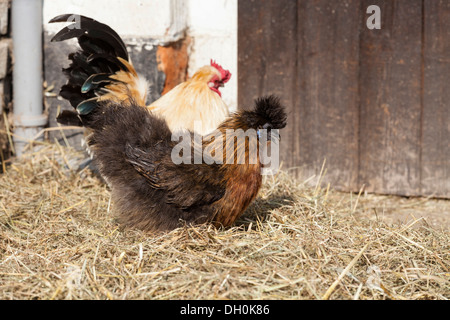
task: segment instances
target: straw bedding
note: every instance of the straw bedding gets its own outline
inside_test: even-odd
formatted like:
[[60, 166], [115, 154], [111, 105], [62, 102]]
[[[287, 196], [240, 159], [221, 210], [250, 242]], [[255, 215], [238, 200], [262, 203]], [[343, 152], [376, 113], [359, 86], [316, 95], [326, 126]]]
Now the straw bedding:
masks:
[[[55, 144], [43, 143], [40, 149], [4, 166], [5, 172], [0, 175], [0, 299], [446, 299], [450, 298], [450, 237], [448, 225], [449, 202], [444, 200], [414, 199], [359, 194], [345, 194], [296, 181], [283, 172], [273, 177], [267, 177], [258, 198], [232, 228], [218, 229], [208, 225], [180, 228], [166, 234], [146, 234], [137, 230], [121, 229], [114, 219], [114, 203], [110, 203], [109, 190], [101, 180], [87, 169], [77, 173], [73, 168], [82, 155], [74, 150]], [[434, 224], [420, 215], [425, 208], [435, 208], [443, 219], [439, 224]], [[404, 210], [399, 223], [384, 217], [393, 217], [396, 210]]]

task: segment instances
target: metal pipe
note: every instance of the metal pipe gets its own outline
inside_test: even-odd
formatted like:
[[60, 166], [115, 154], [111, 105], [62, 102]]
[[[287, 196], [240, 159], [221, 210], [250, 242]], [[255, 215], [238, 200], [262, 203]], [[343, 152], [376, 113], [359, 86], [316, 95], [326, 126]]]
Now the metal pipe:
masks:
[[43, 69], [42, 38], [42, 0], [13, 0], [11, 7], [12, 32], [14, 61], [13, 72], [13, 103], [14, 125], [15, 129], [14, 134], [14, 144], [17, 157], [21, 156], [25, 147], [47, 123], [48, 119], [47, 115], [43, 114], [43, 77], [42, 73]]

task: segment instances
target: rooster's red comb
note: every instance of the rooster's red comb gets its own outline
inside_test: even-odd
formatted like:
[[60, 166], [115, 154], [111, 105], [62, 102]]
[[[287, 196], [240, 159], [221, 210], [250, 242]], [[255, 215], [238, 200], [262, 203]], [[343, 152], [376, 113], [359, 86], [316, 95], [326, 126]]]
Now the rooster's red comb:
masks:
[[223, 69], [222, 66], [221, 66], [215, 62], [215, 61], [211, 59], [211, 66], [217, 69], [221, 74], [222, 82], [225, 83], [231, 78], [231, 73], [227, 70]]

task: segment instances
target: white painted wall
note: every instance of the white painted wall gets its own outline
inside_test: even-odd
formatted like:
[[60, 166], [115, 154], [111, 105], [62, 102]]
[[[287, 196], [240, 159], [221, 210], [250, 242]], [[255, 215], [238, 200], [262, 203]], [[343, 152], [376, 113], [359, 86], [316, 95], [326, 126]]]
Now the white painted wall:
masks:
[[223, 68], [227, 69], [231, 72], [232, 76], [230, 80], [222, 90], [222, 96], [224, 100], [232, 110], [236, 110], [237, 104], [237, 0], [188, 0], [188, 33], [193, 39], [192, 51], [190, 55], [189, 68], [188, 72], [190, 76], [200, 67], [209, 63], [210, 59], [216, 60]]
[[[94, 0], [44, 0], [43, 13], [45, 23], [55, 16], [64, 13], [72, 13], [85, 15], [107, 24], [113, 28], [127, 43], [142, 43], [147, 45], [162, 44], [178, 40], [185, 32], [194, 39], [191, 47], [188, 74], [192, 75], [199, 67], [209, 63], [210, 59], [214, 59], [226, 69], [233, 73], [231, 79], [222, 90], [222, 97], [232, 110], [236, 110], [237, 100], [237, 0]], [[51, 34], [55, 33], [61, 28], [61, 24], [49, 24], [44, 24], [44, 30]]]
[[[124, 39], [142, 38], [147, 39], [151, 38], [159, 42], [172, 41], [176, 40], [183, 32], [186, 28], [186, 19], [184, 14], [178, 14], [175, 19], [172, 13], [176, 14], [179, 8], [185, 5], [185, 0], [139, 0], [137, 1], [129, 0], [44, 0], [43, 12], [44, 22], [48, 22], [52, 17], [65, 13], [71, 13], [85, 15], [108, 25], [111, 27]], [[55, 33], [60, 30], [62, 24], [44, 24], [45, 30], [51, 33]]]

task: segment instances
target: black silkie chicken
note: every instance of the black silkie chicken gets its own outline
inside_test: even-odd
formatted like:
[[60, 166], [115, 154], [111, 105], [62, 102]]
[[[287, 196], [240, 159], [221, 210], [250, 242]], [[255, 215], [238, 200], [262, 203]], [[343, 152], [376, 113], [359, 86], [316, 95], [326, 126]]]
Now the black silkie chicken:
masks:
[[[262, 183], [261, 170], [262, 166], [258, 155], [256, 163], [252, 164], [248, 155], [244, 164], [231, 163], [194, 164], [195, 151], [191, 156], [192, 164], [175, 164], [172, 160], [172, 150], [178, 142], [172, 140], [172, 134], [165, 120], [154, 115], [149, 111], [135, 104], [125, 106], [116, 103], [100, 102], [93, 112], [80, 116], [81, 123], [92, 131], [87, 141], [93, 152], [95, 162], [101, 174], [112, 188], [112, 200], [119, 214], [118, 220], [123, 226], [134, 227], [146, 231], [166, 231], [188, 224], [200, 224], [210, 222], [217, 226], [230, 226], [245, 210], [257, 195]], [[284, 128], [286, 121], [286, 115], [277, 98], [271, 96], [256, 100], [254, 109], [250, 111], [239, 111], [221, 124], [217, 129], [225, 135], [226, 129], [259, 129], [264, 128], [268, 130]], [[253, 142], [236, 145], [236, 150], [243, 150], [247, 156]], [[203, 150], [211, 143], [203, 141]]]
[[[70, 68], [64, 71], [68, 78], [63, 97], [73, 102], [76, 111], [65, 111], [57, 117], [59, 123], [80, 125], [90, 129], [87, 144], [92, 151], [94, 160], [101, 174], [111, 188], [113, 201], [116, 210], [119, 214], [118, 219], [123, 226], [132, 227], [151, 232], [171, 230], [184, 225], [211, 223], [217, 226], [230, 226], [245, 210], [257, 195], [262, 183], [261, 171], [262, 167], [258, 151], [256, 161], [250, 161], [249, 152], [255, 147], [259, 150], [264, 139], [260, 139], [259, 134], [252, 139], [224, 141], [207, 138], [203, 139], [200, 150], [195, 149], [191, 156], [190, 164], [176, 164], [172, 159], [172, 152], [178, 141], [172, 141], [172, 133], [165, 119], [154, 114], [133, 97], [133, 93], [126, 90], [120, 90], [120, 96], [129, 94], [123, 102], [110, 90], [105, 89], [103, 85], [105, 81], [109, 84], [120, 86], [120, 81], [109, 77], [93, 82], [85, 72], [86, 68], [98, 69], [103, 68], [114, 70], [121, 63], [107, 55], [99, 54], [98, 47], [111, 50], [111, 46], [92, 36], [82, 38], [83, 56], [72, 55], [73, 60]], [[249, 111], [240, 111], [233, 114], [220, 125], [217, 130], [225, 138], [227, 129], [246, 131], [252, 129], [258, 132], [262, 129], [266, 129], [269, 137], [272, 129], [283, 129], [286, 125], [286, 113], [278, 98], [273, 96], [256, 99], [254, 108]], [[223, 148], [223, 156], [225, 160], [228, 143], [234, 144], [233, 156], [236, 161], [237, 154], [245, 154], [244, 162], [206, 164], [204, 160], [199, 164], [195, 164], [195, 158], [207, 148]], [[88, 95], [83, 89], [87, 84], [95, 89]], [[90, 46], [95, 46], [96, 52], [89, 56]], [[191, 142], [194, 141], [194, 133], [189, 131]], [[101, 98], [97, 99], [93, 98], [92, 93]], [[82, 32], [68, 29], [67, 32]]]

